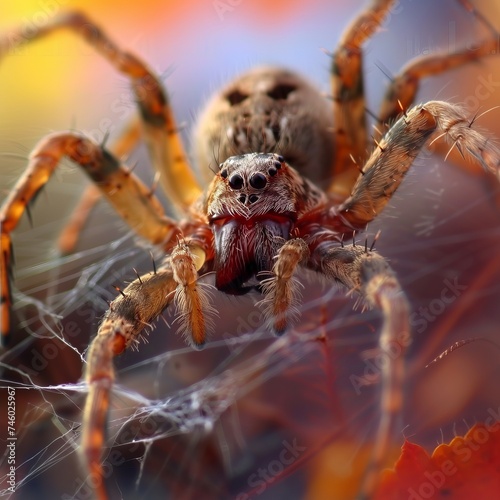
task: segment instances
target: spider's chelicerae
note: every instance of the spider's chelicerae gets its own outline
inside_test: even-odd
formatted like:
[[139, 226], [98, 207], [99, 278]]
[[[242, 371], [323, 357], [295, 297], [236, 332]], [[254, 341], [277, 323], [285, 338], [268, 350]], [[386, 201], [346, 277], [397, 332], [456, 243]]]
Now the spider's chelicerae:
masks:
[[[202, 189], [188, 164], [166, 93], [158, 78], [140, 59], [117, 46], [90, 19], [79, 13], [62, 14], [39, 28], [32, 38], [66, 27], [74, 30], [131, 81], [140, 111], [140, 121], [131, 124], [111, 153], [87, 138], [71, 132], [55, 133], [43, 139], [31, 154], [29, 166], [0, 210], [1, 236], [1, 333], [5, 340], [10, 328], [9, 310], [12, 302], [8, 277], [11, 264], [11, 234], [28, 205], [65, 155], [82, 167], [121, 216], [139, 236], [165, 250], [165, 259], [154, 272], [141, 276], [125, 287], [111, 304], [88, 351], [85, 378], [89, 388], [83, 420], [82, 451], [99, 498], [106, 498], [101, 462], [106, 416], [114, 378], [113, 358], [138, 342], [142, 332], [172, 303], [176, 309], [182, 331], [192, 346], [202, 348], [212, 319], [211, 297], [197, 278], [213, 271], [217, 290], [234, 296], [259, 291], [270, 328], [279, 336], [295, 321], [299, 282], [294, 276], [300, 268], [307, 268], [359, 295], [366, 305], [380, 310], [384, 319], [379, 342], [382, 353], [397, 345], [402, 352], [411, 339], [408, 302], [386, 260], [368, 245], [344, 245], [381, 213], [422, 148], [444, 137], [463, 157], [470, 157], [495, 177], [500, 163], [500, 151], [474, 128], [474, 120], [456, 105], [438, 101], [412, 106], [420, 79], [490, 54], [497, 47], [494, 34], [479, 44], [477, 49], [415, 59], [392, 82], [378, 117], [379, 127], [374, 147], [369, 147], [361, 62], [361, 46], [379, 28], [393, 1], [375, 0], [349, 25], [331, 59], [332, 100], [330, 104], [305, 80], [291, 71], [265, 66], [246, 73], [215, 95], [198, 125], [196, 142], [199, 165], [211, 165], [215, 152], [220, 164], [208, 187]], [[402, 408], [403, 356], [389, 356], [382, 375], [381, 417], [370, 467], [366, 472], [361, 494], [368, 497], [375, 489], [380, 465], [385, 457], [397, 414]], [[150, 155], [168, 197], [184, 215], [178, 222], [166, 216], [154, 193], [117, 159], [135, 143], [139, 128], [148, 145]]]

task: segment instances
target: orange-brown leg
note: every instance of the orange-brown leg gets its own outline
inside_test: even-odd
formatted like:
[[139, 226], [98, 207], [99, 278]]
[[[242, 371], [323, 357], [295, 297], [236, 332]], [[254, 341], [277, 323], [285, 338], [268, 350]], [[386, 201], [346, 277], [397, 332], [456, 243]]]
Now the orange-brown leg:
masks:
[[[137, 57], [119, 48], [99, 27], [83, 14], [76, 12], [70, 12], [56, 16], [45, 24], [40, 25], [32, 30], [30, 40], [34, 40], [64, 28], [70, 29], [80, 36], [87, 42], [119, 71], [129, 78], [138, 104], [142, 121], [144, 134], [154, 166], [160, 174], [160, 181], [169, 198], [176, 207], [182, 210], [187, 210], [194, 200], [201, 194], [201, 190], [189, 165], [169, 102], [168, 97], [158, 77]], [[13, 32], [6, 37], [7, 43], [0, 39], [0, 60], [10, 50], [15, 49], [17, 45], [26, 42], [26, 38], [19, 33]]]
[[280, 249], [276, 256], [270, 277], [265, 279], [261, 282], [263, 292], [265, 297], [260, 303], [264, 308], [267, 319], [275, 333], [279, 335], [283, 334], [287, 328], [293, 321], [298, 312], [296, 307], [296, 303], [299, 297], [299, 291], [300, 284], [294, 276], [297, 267], [306, 260], [309, 255], [309, 250], [304, 240], [296, 238], [286, 242]]
[[16, 227], [22, 215], [52, 174], [64, 156], [68, 157], [82, 167], [121, 216], [138, 234], [152, 243], [157, 244], [167, 241], [180, 232], [176, 223], [165, 216], [161, 205], [157, 199], [143, 183], [116, 159], [98, 145], [86, 138], [69, 132], [54, 134], [43, 139], [31, 154], [28, 167], [11, 192], [0, 209], [0, 267], [1, 305], [0, 332], [5, 342], [10, 327], [9, 312], [12, 301], [9, 280], [11, 257], [11, 233]]
[[215, 309], [210, 305], [209, 284], [198, 283], [198, 271], [205, 262], [206, 254], [204, 249], [197, 244], [189, 246], [185, 241], [180, 241], [169, 256], [175, 282], [179, 285], [176, 288], [174, 300], [176, 305], [176, 321], [180, 324], [178, 330], [194, 348], [201, 349], [205, 344], [207, 332], [213, 330], [213, 319], [211, 315], [215, 314]]
[[100, 499], [108, 498], [105, 486], [101, 458], [105, 441], [105, 430], [110, 397], [114, 378], [113, 358], [128, 348], [136, 346], [144, 329], [151, 326], [152, 323], [173, 300], [176, 304], [176, 309], [182, 320], [182, 333], [188, 335], [193, 346], [200, 347], [204, 344], [207, 326], [210, 322], [209, 314], [212, 310], [208, 302], [208, 298], [198, 282], [198, 271], [205, 263], [205, 252], [204, 245], [210, 242], [190, 242], [182, 240], [175, 246], [163, 265], [158, 271], [139, 277], [126, 287], [111, 304], [89, 349], [85, 377], [89, 390], [85, 405], [83, 418], [81, 448], [83, 456], [96, 496]]
[[[378, 120], [379, 124], [373, 135], [377, 141], [395, 120], [414, 103], [422, 79], [440, 74], [492, 55], [498, 55], [499, 44], [498, 35], [493, 26], [487, 21], [483, 15], [476, 10], [468, 0], [457, 0], [481, 22], [492, 34], [475, 46], [473, 50], [467, 48], [451, 53], [440, 53], [432, 55], [419, 57], [412, 60], [401, 70], [399, 74], [393, 77], [381, 105]], [[427, 147], [432, 151], [439, 154], [466, 171], [475, 174], [485, 174], [477, 163], [470, 162], [457, 150], [453, 148], [442, 138], [435, 136], [435, 140], [431, 140]]]
[[331, 279], [341, 283], [350, 290], [359, 293], [364, 302], [369, 306], [380, 310], [383, 316], [383, 322], [379, 340], [380, 351], [385, 361], [381, 370], [381, 387], [380, 416], [371, 459], [365, 472], [365, 476], [360, 488], [360, 498], [366, 499], [371, 498], [378, 484], [381, 470], [388, 465], [385, 461], [390, 450], [391, 441], [395, 435], [398, 419], [403, 407], [403, 391], [405, 376], [404, 372], [405, 364], [404, 357], [406, 349], [411, 343], [408, 302], [394, 274], [383, 257], [361, 246], [339, 247], [337, 242], [321, 245], [314, 251], [310, 261], [314, 269]]
[[[58, 240], [58, 248], [62, 254], [68, 254], [73, 251], [78, 241], [80, 235], [92, 210], [101, 198], [100, 189], [94, 184], [90, 184], [84, 191], [68, 222], [62, 230]], [[139, 118], [135, 117], [126, 126], [117, 138], [110, 145], [109, 150], [116, 158], [121, 159], [133, 150], [138, 142], [141, 135]]]
[[450, 54], [441, 54], [419, 57], [409, 62], [398, 75], [393, 78], [382, 103], [379, 115], [379, 121], [381, 128], [375, 137], [378, 139], [385, 130], [401, 113], [409, 108], [413, 103], [420, 86], [420, 82], [423, 78], [440, 74], [495, 53], [498, 43], [496, 39], [491, 38], [483, 41], [474, 51], [467, 49]]
[[329, 189], [331, 193], [345, 198], [349, 195], [358, 175], [359, 170], [353, 159], [360, 165], [364, 163], [367, 153], [367, 135], [365, 115], [365, 104], [362, 65], [362, 45], [378, 29], [394, 2], [393, 0], [372, 0], [371, 4], [358, 15], [341, 37], [340, 43], [333, 56], [331, 71], [331, 85], [333, 97], [334, 129], [334, 138], [335, 152], [332, 176], [333, 182]]
[[111, 391], [115, 376], [113, 361], [115, 356], [121, 353], [128, 347], [137, 343], [142, 331], [161, 313], [173, 298], [173, 292], [177, 286], [170, 267], [166, 266], [153, 273], [140, 277], [127, 286], [111, 304], [88, 351], [85, 373], [85, 380], [89, 387], [84, 409], [82, 426], [81, 451], [89, 477], [89, 483], [95, 489], [94, 493], [99, 500], [104, 500], [108, 498], [105, 485], [101, 459], [105, 443], [105, 431]]

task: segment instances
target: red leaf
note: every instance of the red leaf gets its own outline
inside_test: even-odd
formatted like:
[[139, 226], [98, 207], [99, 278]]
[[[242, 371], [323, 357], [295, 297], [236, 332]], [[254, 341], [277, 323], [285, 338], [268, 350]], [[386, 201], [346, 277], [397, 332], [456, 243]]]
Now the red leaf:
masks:
[[437, 447], [431, 457], [421, 446], [408, 442], [404, 443], [400, 457], [392, 470], [384, 471], [375, 500], [399, 500], [403, 498], [410, 500], [436, 499], [459, 500], [469, 500], [473, 498], [497, 498], [500, 492], [500, 421], [489, 425], [477, 424], [463, 437], [456, 437], [448, 444], [443, 444]]

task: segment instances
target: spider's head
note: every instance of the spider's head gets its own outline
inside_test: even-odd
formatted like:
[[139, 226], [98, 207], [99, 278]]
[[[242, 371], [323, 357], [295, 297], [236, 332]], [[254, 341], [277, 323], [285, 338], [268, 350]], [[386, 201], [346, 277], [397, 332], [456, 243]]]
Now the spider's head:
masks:
[[287, 164], [282, 156], [271, 153], [252, 153], [243, 155], [230, 157], [220, 165], [220, 170], [213, 181], [207, 195], [205, 210], [215, 238], [215, 256], [216, 287], [228, 293], [243, 293], [249, 289], [242, 285], [260, 271], [269, 271], [272, 267], [273, 259], [284, 242], [290, 238], [293, 227], [301, 214], [318, 204], [322, 193]]
[[229, 217], [241, 218], [249, 222], [258, 217], [271, 215], [284, 216], [288, 219], [294, 220], [297, 215], [296, 198], [293, 187], [294, 180], [297, 175], [285, 162], [283, 157], [275, 154], [258, 153], [229, 157], [225, 162], [220, 165], [220, 169], [213, 182], [207, 200], [207, 214], [211, 222]]

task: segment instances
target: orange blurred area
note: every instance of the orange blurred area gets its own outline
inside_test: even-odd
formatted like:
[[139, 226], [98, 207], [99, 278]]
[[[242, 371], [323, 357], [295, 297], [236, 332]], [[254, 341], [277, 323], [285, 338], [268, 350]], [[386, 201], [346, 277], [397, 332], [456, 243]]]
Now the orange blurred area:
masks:
[[[33, 44], [25, 44], [6, 53], [0, 71], [0, 92], [4, 99], [0, 121], [0, 130], [11, 125], [13, 120], [18, 125], [22, 116], [31, 116], [30, 126], [34, 129], [47, 123], [44, 118], [50, 115], [54, 127], [68, 128], [72, 125], [71, 120], [76, 120], [76, 126], [87, 127], [91, 122], [80, 114], [78, 104], [83, 99], [96, 98], [96, 105], [104, 105], [104, 99], [99, 101], [100, 88], [90, 87], [96, 85], [95, 73], [100, 72], [103, 77], [101, 85], [109, 92], [116, 83], [117, 76], [105, 62], [72, 33], [61, 31]], [[119, 40], [127, 47], [148, 38], [143, 27], [148, 26], [150, 34], [184, 24], [190, 12], [178, 2], [161, 2], [150, 0], [138, 3], [128, 3], [125, 9], [118, 1], [38, 0], [36, 1], [10, 2], [2, 7], [1, 30], [20, 29], [21, 36], [25, 35], [29, 39], [30, 30], [70, 9], [79, 9], [87, 13], [95, 22], [116, 35], [128, 33], [127, 41]]]
[[144, 0], [140, 2], [130, 2], [125, 5], [121, 0], [23, 0], [2, 5], [2, 18], [6, 23], [17, 22], [21, 19], [36, 22], [44, 18], [44, 14], [51, 15], [61, 9], [79, 9], [99, 12], [98, 19], [118, 22], [125, 16], [135, 20], [139, 23], [148, 22], [153, 29], [157, 23], [162, 23], [162, 17], [167, 16], [175, 21], [180, 22], [193, 16], [195, 10], [208, 3], [214, 11], [222, 13], [229, 13], [242, 6], [262, 22], [276, 23], [279, 18], [285, 17], [301, 6], [301, 0], [278, 0], [271, 3], [264, 0], [253, 0], [244, 7], [245, 0], [217, 0], [206, 2], [199, 1], [181, 2], [174, 0]]
[[[307, 495], [308, 500], [322, 500], [327, 498], [342, 499], [354, 499], [359, 493], [359, 489], [366, 471], [366, 467], [371, 458], [372, 448], [368, 443], [359, 448], [354, 440], [350, 441], [340, 439], [316, 455], [309, 465], [310, 480]], [[387, 457], [386, 466], [390, 467], [399, 453], [395, 448], [391, 451], [391, 455]]]

